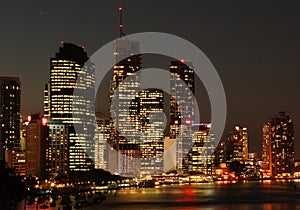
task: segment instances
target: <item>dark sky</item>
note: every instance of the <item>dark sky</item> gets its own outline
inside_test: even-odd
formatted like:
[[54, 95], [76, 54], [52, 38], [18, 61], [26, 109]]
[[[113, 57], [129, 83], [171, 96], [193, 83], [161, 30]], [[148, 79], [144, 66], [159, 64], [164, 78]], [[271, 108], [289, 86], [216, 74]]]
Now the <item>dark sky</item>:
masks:
[[250, 151], [260, 151], [261, 145], [261, 125], [279, 111], [285, 111], [295, 120], [296, 148], [296, 156], [300, 158], [300, 145], [299, 141], [300, 129], [300, 100], [299, 95], [300, 85], [299, 81], [300, 75], [300, 4], [296, 1], [201, 1], [197, 0], [183, 1], [176, 0], [170, 1], [155, 0], [147, 1], [132, 1], [93, 0], [85, 1], [70, 0], [60, 1], [56, 0], [24, 1], [0, 1], [0, 39], [1, 45], [0, 56], [1, 66], [0, 75], [10, 75], [19, 76], [22, 81], [22, 115], [34, 112], [42, 111], [43, 84], [49, 80], [49, 58], [56, 53], [62, 40], [84, 46], [90, 56], [104, 44], [118, 37], [118, 18], [117, 7], [121, 4], [124, 8], [124, 16], [125, 34], [140, 32], [153, 31], [175, 34], [190, 41], [200, 48], [208, 57], [215, 66], [223, 82], [228, 102], [228, 116], [226, 132], [236, 124], [248, 125], [250, 134]]

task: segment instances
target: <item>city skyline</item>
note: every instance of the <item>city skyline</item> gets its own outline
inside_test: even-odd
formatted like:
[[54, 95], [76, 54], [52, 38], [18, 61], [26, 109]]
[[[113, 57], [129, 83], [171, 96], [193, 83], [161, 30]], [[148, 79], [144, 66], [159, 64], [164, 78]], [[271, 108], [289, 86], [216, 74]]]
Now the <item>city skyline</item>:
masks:
[[[188, 13], [181, 17], [177, 17], [177, 13], [181, 11], [181, 2], [174, 1], [173, 4], [163, 1], [158, 8], [147, 2], [135, 6], [133, 2], [123, 3], [107, 2], [100, 4], [93, 2], [82, 9], [82, 3], [74, 2], [67, 11], [47, 3], [42, 3], [31, 6], [21, 3], [14, 7], [14, 11], [9, 10], [1, 12], [2, 20], [9, 20], [3, 23], [4, 29], [2, 36], [3, 40], [9, 40], [2, 45], [3, 49], [1, 75], [11, 75], [20, 76], [23, 88], [22, 93], [22, 115], [38, 112], [42, 112], [42, 94], [43, 86], [47, 81], [49, 69], [49, 59], [56, 51], [57, 47], [62, 40], [75, 43], [84, 46], [89, 55], [107, 42], [117, 37], [119, 33], [117, 6], [124, 5], [124, 26], [126, 34], [143, 31], [160, 31], [172, 33], [179, 35], [191, 41], [204, 51], [215, 66], [223, 82], [228, 102], [228, 117], [227, 124], [224, 134], [235, 124], [247, 125], [249, 129], [249, 151], [260, 151], [262, 134], [261, 127], [267, 118], [280, 111], [286, 111], [295, 121], [295, 154], [299, 159], [300, 153], [297, 141], [298, 121], [300, 114], [298, 109], [299, 103], [297, 96], [297, 82], [299, 65], [297, 57], [299, 46], [299, 24], [300, 20], [296, 9], [298, 4], [288, 3], [284, 4], [274, 3], [270, 4], [253, 2], [245, 6], [237, 4], [223, 4], [219, 7], [209, 3], [202, 4], [193, 2], [186, 6]], [[70, 27], [66, 26], [66, 21], [74, 18], [82, 30], [77, 33]], [[38, 53], [27, 53], [28, 48]], [[13, 58], [23, 62], [13, 62]], [[22, 32], [24, 36], [15, 36]], [[198, 95], [206, 95], [202, 93], [198, 90]], [[70, 17], [62, 22], [63, 17]], [[87, 36], [90, 31], [94, 36]], [[10, 30], [11, 23], [15, 26]], [[12, 4], [7, 2], [7, 8]], [[32, 29], [32, 33], [25, 28]], [[167, 62], [164, 67], [168, 69]], [[39, 71], [39, 77], [35, 76]], [[12, 41], [17, 44], [11, 45]]]

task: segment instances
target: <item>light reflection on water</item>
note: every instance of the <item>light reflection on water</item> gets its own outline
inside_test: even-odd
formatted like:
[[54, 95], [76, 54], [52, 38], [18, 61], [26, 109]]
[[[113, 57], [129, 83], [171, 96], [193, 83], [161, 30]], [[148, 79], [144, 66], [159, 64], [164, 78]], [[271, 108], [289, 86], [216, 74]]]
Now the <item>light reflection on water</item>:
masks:
[[249, 210], [269, 210], [278, 209], [289, 210], [300, 209], [300, 191], [295, 190], [292, 183], [276, 183], [248, 182], [250, 183], [226, 184], [228, 185], [216, 184], [180, 185], [163, 186], [156, 188], [130, 189], [119, 190], [115, 198], [114, 193], [109, 193], [107, 196], [107, 200], [97, 206], [86, 208], [86, 210], [107, 209], [114, 209], [118, 210], [122, 209], [131, 210], [142, 209], [144, 210], [149, 209], [158, 210], [162, 209], [187, 210], [194, 210], [203, 209], [210, 210], [214, 209], [219, 210], [230, 210], [234, 209]]

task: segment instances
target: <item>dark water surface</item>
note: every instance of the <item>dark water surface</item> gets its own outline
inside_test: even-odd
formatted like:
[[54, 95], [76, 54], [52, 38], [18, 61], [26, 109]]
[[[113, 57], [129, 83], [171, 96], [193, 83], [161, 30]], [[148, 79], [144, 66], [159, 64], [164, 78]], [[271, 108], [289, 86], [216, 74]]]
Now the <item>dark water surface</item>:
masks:
[[[294, 184], [285, 182], [247, 182], [249, 183], [227, 184], [202, 184], [161, 186], [156, 188], [128, 189], [119, 190], [116, 196], [113, 192], [107, 194], [107, 200], [102, 202], [100, 205], [83, 209], [89, 210], [104, 209], [129, 210], [144, 209], [142, 210], [150, 209], [157, 210], [164, 209], [187, 210], [206, 209], [229, 210], [233, 209], [250, 210], [264, 210], [283, 209], [289, 210], [300, 209], [300, 191], [294, 189]], [[18, 208], [19, 210], [24, 209], [24, 203], [20, 202]], [[33, 206], [27, 206], [27, 209], [37, 209]], [[58, 209], [58, 205], [57, 207], [47, 209]]]

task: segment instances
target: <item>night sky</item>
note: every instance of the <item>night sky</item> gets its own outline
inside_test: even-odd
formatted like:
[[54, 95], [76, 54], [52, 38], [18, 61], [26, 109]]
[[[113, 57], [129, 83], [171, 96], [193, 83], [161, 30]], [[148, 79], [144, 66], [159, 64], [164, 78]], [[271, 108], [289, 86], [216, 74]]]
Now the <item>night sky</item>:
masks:
[[[118, 23], [119, 19], [117, 8], [121, 4], [124, 8], [124, 26], [125, 34], [153, 31], [174, 34], [188, 40], [193, 43], [205, 53], [214, 65], [223, 82], [228, 102], [228, 117], [225, 133], [236, 124], [248, 125], [250, 135], [250, 151], [261, 151], [261, 125], [279, 111], [286, 111], [295, 121], [296, 158], [300, 158], [300, 100], [299, 96], [300, 84], [299, 80], [300, 76], [300, 4], [295, 1], [231, 1], [182, 1], [176, 0], [166, 1], [114, 1], [110, 0], [102, 1], [57, 1], [13, 1], [0, 1], [0, 39], [1, 45], [0, 56], [1, 66], [0, 75], [19, 76], [22, 82], [22, 115], [37, 112], [42, 112], [43, 86], [49, 79], [49, 60], [58, 50], [61, 40], [85, 46], [85, 50], [91, 55], [104, 44], [118, 37]], [[196, 95], [205, 97], [205, 91], [198, 88]], [[205, 98], [201, 106], [201, 112], [206, 112]], [[170, 64], [166, 62], [165, 69]]]

